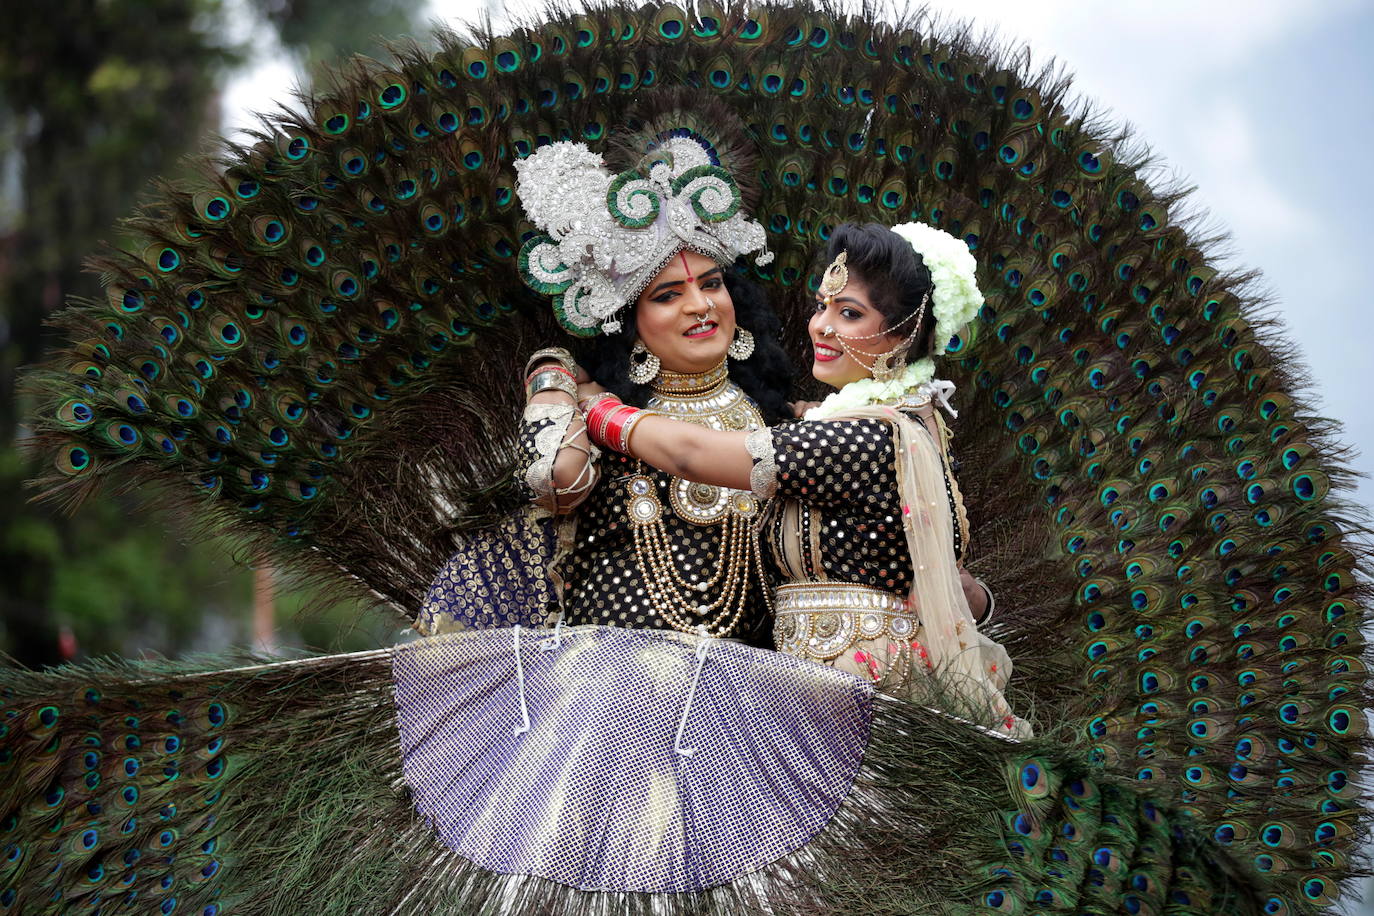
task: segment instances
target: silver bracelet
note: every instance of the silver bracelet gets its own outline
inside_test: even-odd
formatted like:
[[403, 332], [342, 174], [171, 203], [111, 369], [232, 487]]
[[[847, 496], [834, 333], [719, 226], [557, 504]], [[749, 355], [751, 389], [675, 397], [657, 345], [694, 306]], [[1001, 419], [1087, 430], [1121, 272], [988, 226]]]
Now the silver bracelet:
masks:
[[993, 616], [996, 606], [995, 598], [989, 586], [982, 580], [975, 577], [974, 580], [977, 585], [981, 587], [987, 597], [987, 605], [983, 615], [976, 623], [980, 627], [990, 622]]
[[554, 390], [563, 391], [576, 399], [577, 387], [575, 382], [566, 372], [554, 369], [549, 370], [537, 370], [530, 378], [526, 387], [526, 396], [527, 400], [544, 391]]

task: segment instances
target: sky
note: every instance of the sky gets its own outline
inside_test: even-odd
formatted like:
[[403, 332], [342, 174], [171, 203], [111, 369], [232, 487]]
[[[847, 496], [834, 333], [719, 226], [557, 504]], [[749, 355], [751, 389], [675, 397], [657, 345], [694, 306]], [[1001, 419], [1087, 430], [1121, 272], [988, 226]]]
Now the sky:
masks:
[[[1075, 90], [1121, 121], [1130, 122], [1176, 178], [1196, 187], [1192, 204], [1209, 212], [1212, 224], [1230, 233], [1228, 266], [1259, 269], [1287, 337], [1296, 344], [1312, 385], [1303, 393], [1315, 411], [1343, 423], [1342, 441], [1361, 452], [1348, 463], [1366, 475], [1374, 475], [1374, 323], [1368, 292], [1374, 273], [1374, 233], [1367, 228], [1371, 189], [1363, 157], [1374, 150], [1374, 70], [1367, 48], [1374, 47], [1374, 4], [1364, 0], [1248, 0], [1242, 3], [1207, 0], [1119, 0], [1090, 3], [1074, 0], [937, 0], [927, 5], [952, 21], [966, 20], [1007, 42], [1029, 44], [1034, 61], [1057, 60], [1075, 74]], [[227, 128], [251, 124], [250, 108], [266, 109], [294, 82], [294, 74], [263, 31], [258, 60], [227, 92], [224, 101]], [[475, 19], [488, 6], [481, 0], [431, 0], [431, 17], [448, 22]], [[1360, 505], [1374, 504], [1374, 484], [1366, 478], [1352, 497]], [[1348, 913], [1374, 916], [1374, 903], [1348, 905]], [[530, 4], [514, 0], [510, 9], [528, 9]]]

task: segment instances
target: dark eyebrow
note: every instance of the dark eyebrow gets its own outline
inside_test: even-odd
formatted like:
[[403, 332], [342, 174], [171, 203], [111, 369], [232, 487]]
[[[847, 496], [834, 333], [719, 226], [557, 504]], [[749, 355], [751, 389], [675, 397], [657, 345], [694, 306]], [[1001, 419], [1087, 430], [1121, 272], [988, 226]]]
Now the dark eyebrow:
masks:
[[[669, 287], [684, 285], [685, 280], [676, 280], [674, 281], [664, 281], [653, 288], [648, 294], [651, 298], [659, 292]], [[721, 274], [724, 270], [718, 265], [703, 273], [695, 279], [701, 280], [716, 274]]]
[[664, 281], [653, 288], [648, 295], [651, 297], [655, 295], [666, 288], [670, 287], [683, 285], [685, 281], [681, 280], [676, 280], [674, 281]]

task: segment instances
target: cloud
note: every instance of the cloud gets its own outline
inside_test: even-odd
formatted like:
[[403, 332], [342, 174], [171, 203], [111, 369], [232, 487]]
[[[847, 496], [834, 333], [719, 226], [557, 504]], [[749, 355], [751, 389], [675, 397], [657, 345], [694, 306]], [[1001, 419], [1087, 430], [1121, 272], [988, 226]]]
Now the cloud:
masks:
[[980, 26], [994, 25], [1003, 40], [1030, 42], [1038, 55], [1074, 48], [1113, 63], [1119, 69], [1134, 69], [1143, 79], [1164, 75], [1160, 63], [1196, 70], [1224, 68], [1259, 49], [1291, 36], [1294, 31], [1318, 29], [1336, 17], [1361, 9], [1360, 0], [1333, 0], [1298, 5], [1288, 0], [1251, 0], [1247, 2], [1213, 2], [1209, 0], [1130, 0], [1123, 2], [1086, 4], [1069, 0], [1045, 0], [1031, 4], [1009, 0], [934, 0], [928, 7], [956, 19], [966, 19]]

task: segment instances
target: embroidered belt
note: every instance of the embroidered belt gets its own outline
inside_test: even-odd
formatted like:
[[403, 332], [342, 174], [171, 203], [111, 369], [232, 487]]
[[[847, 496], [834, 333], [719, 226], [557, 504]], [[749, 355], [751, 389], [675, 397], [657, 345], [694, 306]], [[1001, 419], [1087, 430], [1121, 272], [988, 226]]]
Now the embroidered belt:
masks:
[[812, 660], [829, 661], [841, 655], [860, 640], [888, 637], [901, 641], [910, 639], [920, 625], [919, 618], [907, 612], [906, 600], [901, 596], [855, 583], [806, 582], [780, 585], [775, 592], [775, 643], [779, 651]]

